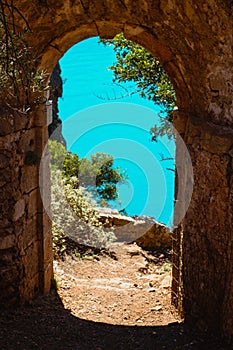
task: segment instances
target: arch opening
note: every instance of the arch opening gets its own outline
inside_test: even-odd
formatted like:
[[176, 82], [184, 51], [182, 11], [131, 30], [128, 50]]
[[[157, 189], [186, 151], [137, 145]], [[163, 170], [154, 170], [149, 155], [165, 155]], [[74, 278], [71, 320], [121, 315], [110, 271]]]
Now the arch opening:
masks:
[[[152, 143], [152, 139], [149, 133], [150, 123], [153, 123], [155, 118], [155, 112], [148, 109], [148, 107], [144, 109], [138, 106], [139, 101], [138, 96], [135, 101], [136, 106], [131, 103], [126, 102], [120, 104], [119, 102], [111, 104], [111, 110], [110, 105], [108, 98], [103, 98], [100, 105], [85, 109], [75, 114], [73, 106], [69, 106], [72, 104], [72, 100], [69, 100], [68, 104], [66, 104], [61, 108], [65, 116], [62, 117], [63, 121], [63, 130], [68, 137], [67, 142], [68, 140], [68, 147], [72, 152], [80, 154], [84, 154], [84, 158], [85, 157], [92, 152], [103, 150], [108, 153], [110, 149], [112, 153], [117, 148], [117, 154], [119, 159], [124, 158], [127, 162], [131, 156], [130, 160], [132, 164], [132, 158], [135, 164], [141, 161], [137, 158], [143, 158], [144, 151], [140, 157], [140, 147], [138, 151], [137, 147], [140, 142], [140, 137], [135, 139], [137, 132], [135, 131], [139, 130], [139, 132], [143, 131], [145, 139], [145, 134], [147, 133], [144, 143], [147, 143], [147, 151], [150, 156], [147, 165], [143, 164], [138, 166], [144, 171], [147, 166], [148, 168], [146, 175], [148, 182], [149, 174], [152, 168], [152, 160], [156, 158], [157, 166], [157, 172], [159, 172], [158, 164], [161, 169], [161, 164], [164, 160], [162, 159], [173, 162], [169, 170], [166, 168], [169, 167], [165, 165], [162, 170], [164, 176], [164, 172], [168, 172], [168, 175], [170, 170], [172, 175], [170, 176], [172, 180], [169, 185], [169, 188], [167, 192], [167, 185], [165, 185], [165, 192], [161, 197], [165, 197], [169, 191], [170, 196], [168, 206], [170, 203], [170, 212], [167, 216], [168, 220], [164, 217], [164, 223], [172, 228], [173, 222], [172, 224], [171, 218], [173, 215], [174, 191], [174, 169], [171, 168], [174, 162], [175, 150], [174, 138], [169, 139], [165, 136], [160, 142], [160, 139], [158, 145], [156, 152], [152, 150], [156, 143]], [[155, 218], [159, 221], [158, 218], [160, 216], [151, 210], [150, 211], [152, 217], [143, 218], [143, 216], [148, 215], [148, 211], [143, 211], [146, 205], [149, 207], [156, 207], [156, 203], [152, 201], [148, 206], [146, 202], [143, 209], [139, 208], [139, 212], [134, 212], [130, 215], [135, 215], [140, 217], [137, 218], [138, 222], [144, 220], [143, 225], [135, 231], [135, 228], [137, 224], [135, 217], [134, 219], [135, 223], [129, 222], [134, 218], [130, 217], [127, 223], [127, 219], [123, 217], [119, 217], [119, 212], [114, 214], [110, 210], [107, 216], [104, 214], [104, 210], [100, 209], [101, 215], [102, 220], [113, 221], [125, 221], [126, 222], [122, 229], [120, 230], [113, 226], [113, 231], [118, 233], [117, 237], [118, 241], [132, 242], [137, 241], [139, 244], [147, 248], [151, 248], [149, 246], [145, 246], [145, 239], [140, 240], [140, 236], [148, 231], [153, 237], [153, 229], [155, 234], [160, 229], [160, 234], [162, 233], [160, 242], [157, 242], [158, 246], [158, 250], [154, 252], [154, 257], [153, 254], [151, 259], [157, 260], [158, 251], [161, 256], [165, 246], [165, 252], [168, 247], [172, 248], [171, 247], [171, 234], [168, 235], [169, 230], [164, 227], [165, 226], [159, 224], [155, 224]], [[64, 144], [63, 136], [61, 136], [61, 126], [59, 125], [58, 129], [53, 131], [52, 138], [60, 140]], [[75, 237], [75, 232], [70, 234], [71, 239], [79, 243], [85, 243], [79, 235], [79, 238]], [[79, 96], [79, 100], [74, 103], [76, 109], [83, 109], [82, 104], [82, 98]], [[169, 279], [169, 273], [165, 270], [172, 267], [167, 259], [164, 263], [165, 269], [164, 273], [167, 273], [166, 278]], [[81, 89], [73, 83], [73, 87], [83, 94], [85, 94], [85, 87], [81, 85]], [[90, 75], [91, 67], [85, 64], [84, 67], [80, 67], [79, 73], [86, 69]], [[94, 92], [95, 96], [94, 100], [96, 105], [96, 101], [101, 100], [100, 96], [101, 92]], [[135, 156], [130, 155], [130, 148], [136, 148], [135, 152]], [[155, 187], [156, 181], [158, 184], [158, 179], [150, 186], [149, 191], [153, 192], [152, 191], [153, 187]], [[108, 133], [111, 136], [103, 139], [97, 135], [105, 135]], [[75, 70], [69, 74], [70, 80], [75, 74]], [[72, 90], [72, 86], [67, 87], [65, 82], [64, 89], [68, 89]], [[75, 254], [79, 257], [78, 245], [77, 245]], [[65, 98], [69, 98], [69, 92], [65, 91]], [[82, 137], [87, 137], [87, 140], [83, 142], [78, 139], [82, 139]], [[75, 100], [76, 94], [72, 92], [71, 94], [73, 99]], [[163, 187], [163, 179], [160, 183], [157, 188], [159, 187]], [[80, 278], [80, 282], [84, 277], [79, 275], [79, 277], [76, 276], [75, 279]], [[56, 230], [55, 235], [55, 239], [58, 240], [58, 234]], [[144, 123], [143, 119], [146, 119], [148, 117], [149, 122]], [[90, 246], [89, 247], [96, 244], [92, 242], [86, 245]], [[93, 48], [94, 47], [90, 46], [90, 51], [93, 55]], [[113, 93], [117, 101], [117, 94], [114, 90]], [[92, 87], [89, 86], [88, 88], [93, 95]], [[56, 205], [60, 200], [56, 197], [55, 201]], [[66, 212], [61, 208], [58, 210], [62, 213]], [[149, 243], [153, 246], [153, 238], [150, 238], [151, 242]], [[86, 63], [87, 58], [80, 56]], [[162, 198], [162, 207], [164, 207], [164, 198]], [[61, 63], [62, 69], [65, 67], [65, 64]], [[166, 254], [167, 258], [170, 256], [167, 250]], [[65, 70], [64, 74], [65, 80], [67, 72]], [[68, 237], [67, 231], [67, 227], [64, 231]], [[90, 141], [97, 138], [96, 142], [92, 142]], [[152, 197], [158, 196], [159, 195], [154, 193]], [[134, 113], [132, 117], [126, 115]], [[159, 263], [159, 271], [161, 271], [161, 266]], [[145, 145], [143, 145], [142, 149], [146, 149]], [[91, 99], [90, 94], [88, 97], [89, 101]], [[126, 130], [122, 132], [122, 128], [125, 128]], [[163, 210], [159, 209], [161, 214], [164, 210]], [[112, 63], [108, 61], [108, 66]], [[56, 66], [56, 70], [61, 69]], [[95, 80], [95, 75], [91, 78]], [[115, 115], [112, 111], [116, 110]], [[102, 148], [98, 149], [99, 144]], [[80, 77], [78, 78], [81, 80], [84, 78]], [[108, 117], [112, 114], [111, 119]], [[107, 103], [103, 103], [104, 99]], [[144, 104], [149, 105], [145, 101]], [[133, 128], [129, 131], [129, 127]], [[94, 180], [96, 183], [96, 175]], [[121, 208], [125, 209], [125, 205]], [[154, 105], [151, 102], [150, 106]], [[132, 286], [134, 281], [131, 281]], [[111, 289], [111, 286], [105, 286], [108, 287]], [[71, 49], [73, 55], [75, 54]], [[90, 134], [93, 132], [94, 136]], [[152, 200], [150, 198], [147, 202]], [[132, 232], [132, 225], [134, 226]], [[160, 249], [163, 245], [162, 251]], [[170, 295], [168, 299], [170, 302]], [[64, 61], [66, 55], [63, 58]], [[127, 96], [125, 96], [125, 97], [127, 101]], [[88, 101], [88, 105], [91, 103]], [[132, 112], [129, 112], [131, 108]], [[78, 131], [80, 127], [81, 131]], [[54, 182], [54, 176], [52, 182]], [[142, 190], [143, 193], [146, 190]], [[113, 222], [112, 224], [110, 225], [114, 226]], [[80, 104], [82, 106], [77, 106]], [[144, 113], [144, 118], [142, 116]], [[119, 114], [121, 116], [119, 119]], [[83, 248], [81, 246], [81, 251]], [[73, 65], [73, 62], [70, 63]], [[135, 175], [138, 177], [138, 174]], [[143, 198], [138, 198], [142, 199], [143, 202]], [[70, 118], [70, 114], [72, 115]], [[164, 152], [166, 153], [164, 156]], [[160, 160], [157, 158], [161, 158]], [[79, 172], [80, 176], [81, 180], [81, 176]], [[161, 226], [159, 229], [159, 225]], [[154, 241], [156, 241], [155, 237]], [[156, 244], [155, 242], [154, 248]], [[119, 246], [117, 249], [119, 250]], [[176, 297], [177, 300], [177, 294]]]

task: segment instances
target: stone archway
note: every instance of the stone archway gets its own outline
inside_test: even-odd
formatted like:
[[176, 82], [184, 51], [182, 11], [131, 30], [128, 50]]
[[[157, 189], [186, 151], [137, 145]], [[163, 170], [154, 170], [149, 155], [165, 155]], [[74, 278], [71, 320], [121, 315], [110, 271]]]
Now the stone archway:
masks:
[[[40, 67], [51, 72], [57, 61], [72, 45], [88, 37], [99, 35], [104, 38], [113, 36], [122, 30], [127, 38], [141, 44], [159, 59], [168, 73], [176, 90], [178, 110], [175, 116], [175, 126], [188, 146], [193, 163], [194, 173], [194, 191], [190, 207], [174, 238], [174, 251], [175, 261], [173, 290], [182, 301], [186, 320], [198, 326], [221, 331], [228, 338], [232, 338], [233, 320], [233, 251], [232, 245], [233, 227], [233, 142], [232, 67], [232, 6], [230, 1], [208, 0], [201, 4], [191, 0], [180, 1], [176, 0], [162, 1], [147, 0], [141, 1], [122, 0], [42, 1], [14, 0], [15, 5], [25, 16], [31, 26], [30, 44], [38, 57]], [[49, 220], [41, 202], [39, 190], [38, 164], [25, 161], [30, 150], [40, 157], [47, 140], [47, 124], [44, 107], [42, 106], [33, 112], [29, 120], [12, 116], [2, 118], [1, 141], [2, 204], [0, 279], [0, 303], [8, 305], [31, 298], [39, 292], [44, 293], [49, 291], [52, 272], [52, 246]]]

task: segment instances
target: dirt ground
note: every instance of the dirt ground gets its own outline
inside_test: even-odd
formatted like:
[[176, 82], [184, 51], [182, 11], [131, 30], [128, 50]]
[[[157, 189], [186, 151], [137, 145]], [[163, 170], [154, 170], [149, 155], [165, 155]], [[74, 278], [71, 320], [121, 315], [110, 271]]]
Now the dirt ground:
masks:
[[220, 340], [207, 333], [198, 333], [193, 329], [187, 329], [170, 302], [171, 267], [170, 254], [158, 252], [150, 253], [143, 250], [135, 244], [117, 244], [112, 247], [112, 253], [99, 256], [85, 254], [82, 259], [78, 258], [67, 257], [64, 261], [54, 261], [54, 268], [58, 289], [46, 297], [38, 299], [30, 305], [19, 309], [2, 312], [0, 316], [0, 349], [21, 349], [96, 350], [118, 350], [143, 349], [147, 350], [166, 349], [172, 350], [185, 349], [225, 350], [230, 348]]
[[114, 254], [111, 258], [110, 256], [101, 257], [99, 261], [88, 257], [78, 262], [70, 258], [64, 262], [55, 262], [55, 275], [59, 286], [58, 293], [63, 301], [65, 307], [71, 310], [72, 314], [77, 317], [96, 322], [101, 322], [114, 325], [126, 325], [130, 326], [134, 325], [147, 326], [164, 325], [173, 322], [180, 321], [178, 316], [170, 304], [171, 265], [169, 258], [165, 258], [164, 254], [160, 254], [156, 257], [144, 251], [135, 244], [118, 244], [113, 247]]

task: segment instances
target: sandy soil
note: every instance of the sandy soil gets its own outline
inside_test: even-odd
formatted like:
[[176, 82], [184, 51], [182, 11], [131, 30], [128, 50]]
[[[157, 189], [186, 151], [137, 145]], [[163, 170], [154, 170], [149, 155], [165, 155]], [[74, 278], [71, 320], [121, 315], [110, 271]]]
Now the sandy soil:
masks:
[[64, 303], [65, 307], [70, 309], [73, 315], [77, 317], [92, 321], [102, 322], [115, 325], [135, 325], [152, 326], [163, 325], [180, 320], [176, 312], [170, 305], [171, 265], [169, 258], [165, 258], [164, 254], [159, 253], [157, 257], [144, 251], [135, 244], [118, 244], [113, 247], [115, 259], [107, 256], [103, 257], [98, 260], [87, 257], [86, 259], [77, 261], [70, 258], [64, 262], [56, 262], [55, 267], [56, 277], [58, 281], [59, 287], [58, 293]]
[[14, 310], [1, 311], [0, 318], [0, 350], [10, 350], [49, 349], [64, 350], [68, 349], [79, 350], [158, 350], [163, 349], [176, 350], [186, 349], [207, 350], [226, 350], [231, 348], [211, 334], [198, 332], [193, 328], [187, 328], [177, 314], [170, 302], [171, 266], [170, 255], [159, 252], [151, 253], [144, 251], [135, 244], [120, 244], [112, 246], [112, 253], [99, 256], [86, 254], [82, 259], [78, 258], [67, 257], [64, 261], [54, 261], [54, 267], [56, 280], [59, 288], [48, 296], [38, 299], [31, 304]]

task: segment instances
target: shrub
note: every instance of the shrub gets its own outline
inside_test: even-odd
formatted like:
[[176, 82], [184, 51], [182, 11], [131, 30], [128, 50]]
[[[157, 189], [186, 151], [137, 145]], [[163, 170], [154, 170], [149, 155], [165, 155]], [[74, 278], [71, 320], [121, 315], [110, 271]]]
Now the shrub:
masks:
[[74, 188], [77, 181], [76, 177], [71, 178], [69, 183], [65, 183], [61, 171], [53, 169], [51, 173], [52, 188], [51, 195], [52, 195], [51, 206], [53, 218], [53, 226], [54, 246], [55, 254], [62, 255], [67, 251], [68, 240], [71, 240], [77, 243], [99, 248], [108, 246], [115, 238], [113, 231], [105, 229], [99, 219], [99, 214], [95, 207], [95, 202], [89, 193], [82, 187]]

